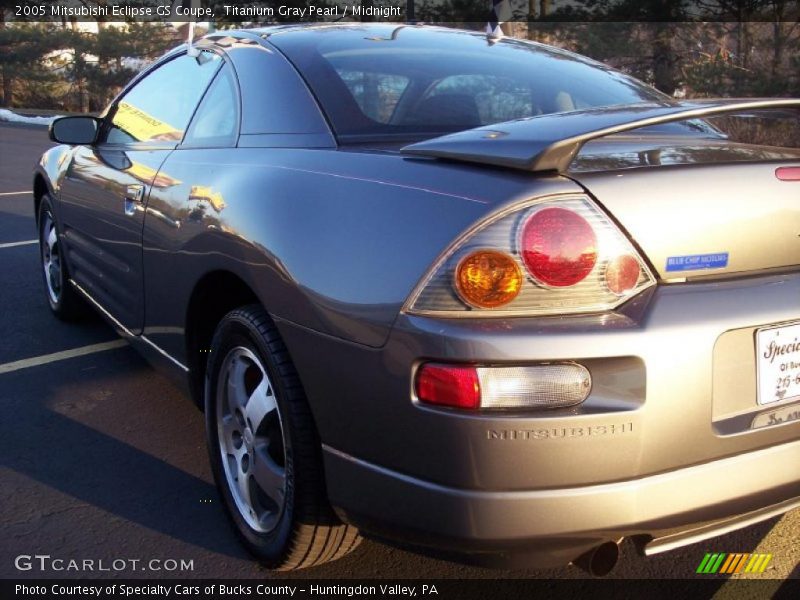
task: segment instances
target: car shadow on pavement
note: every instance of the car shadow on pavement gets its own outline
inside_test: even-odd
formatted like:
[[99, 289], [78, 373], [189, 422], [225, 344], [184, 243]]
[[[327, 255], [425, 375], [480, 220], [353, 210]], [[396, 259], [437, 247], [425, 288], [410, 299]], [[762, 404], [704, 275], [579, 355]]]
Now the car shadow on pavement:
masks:
[[[16, 472], [85, 503], [154, 531], [214, 552], [242, 559], [246, 554], [233, 538], [217, 501], [216, 489], [211, 483], [166, 461], [198, 465], [206, 472], [207, 457], [203, 446], [201, 418], [189, 416], [195, 409], [141, 361], [130, 347], [3, 375], [0, 385], [0, 405], [16, 417], [0, 422], [0, 463]], [[34, 529], [32, 537], [47, 540], [48, 533]], [[89, 517], [96, 529], [99, 516], [94, 511]], [[3, 522], [12, 520], [12, 515], [4, 515]], [[71, 523], [70, 528], [81, 528], [80, 523]], [[133, 441], [145, 451], [123, 440]], [[30, 503], [37, 503], [37, 497], [31, 496]], [[29, 489], [19, 491], [31, 495]]]

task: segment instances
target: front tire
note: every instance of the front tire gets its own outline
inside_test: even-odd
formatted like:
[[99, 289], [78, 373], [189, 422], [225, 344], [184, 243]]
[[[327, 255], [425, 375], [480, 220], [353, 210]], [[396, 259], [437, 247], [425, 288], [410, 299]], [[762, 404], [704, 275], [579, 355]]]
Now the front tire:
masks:
[[53, 213], [52, 201], [46, 193], [41, 199], [38, 216], [39, 241], [41, 264], [46, 297], [51, 310], [59, 319], [66, 321], [76, 320], [85, 315], [86, 306], [82, 299], [69, 283], [69, 272], [64, 253], [58, 226]]
[[262, 307], [253, 305], [232, 311], [220, 322], [214, 336], [208, 362], [205, 395], [206, 428], [212, 469], [225, 508], [245, 546], [267, 567], [277, 570], [292, 570], [318, 565], [344, 556], [358, 545], [360, 538], [356, 529], [341, 522], [330, 507], [325, 490], [320, 441], [300, 381], [274, 324]]

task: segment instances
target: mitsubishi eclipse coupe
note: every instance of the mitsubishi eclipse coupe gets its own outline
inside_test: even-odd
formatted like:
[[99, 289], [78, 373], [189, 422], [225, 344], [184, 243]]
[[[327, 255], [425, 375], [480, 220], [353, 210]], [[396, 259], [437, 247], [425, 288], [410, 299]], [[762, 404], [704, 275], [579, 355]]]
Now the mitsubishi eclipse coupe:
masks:
[[573, 562], [599, 575], [614, 567], [621, 538], [632, 538], [645, 556], [671, 550], [782, 514], [800, 505], [800, 156], [797, 145], [738, 139], [720, 123], [797, 122], [800, 99], [676, 101], [605, 65], [549, 46], [457, 30], [389, 24], [316, 24], [217, 33], [168, 53], [131, 82], [100, 117], [61, 117], [50, 126], [55, 146], [37, 164], [33, 182], [45, 291], [54, 315], [69, 320], [91, 305], [152, 361], [185, 387], [205, 413], [211, 464], [225, 507], [245, 546], [274, 570], [308, 567], [346, 555], [364, 535], [475, 564], [556, 566]]

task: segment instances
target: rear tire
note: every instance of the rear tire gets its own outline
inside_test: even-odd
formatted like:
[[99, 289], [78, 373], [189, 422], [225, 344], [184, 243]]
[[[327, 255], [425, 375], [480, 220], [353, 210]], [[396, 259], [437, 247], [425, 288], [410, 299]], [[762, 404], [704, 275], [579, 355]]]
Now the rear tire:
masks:
[[319, 437], [301, 383], [275, 325], [261, 306], [251, 305], [233, 311], [224, 317], [216, 329], [208, 361], [205, 394], [206, 429], [212, 469], [225, 508], [245, 546], [268, 568], [286, 571], [310, 567], [341, 558], [357, 547], [361, 539], [357, 529], [340, 522], [327, 501]]
[[40, 203], [37, 223], [39, 236], [40, 259], [46, 298], [52, 312], [60, 319], [66, 321], [78, 320], [86, 314], [87, 305], [69, 282], [70, 275], [62, 245], [60, 231], [52, 209], [52, 201], [46, 193], [42, 198]]

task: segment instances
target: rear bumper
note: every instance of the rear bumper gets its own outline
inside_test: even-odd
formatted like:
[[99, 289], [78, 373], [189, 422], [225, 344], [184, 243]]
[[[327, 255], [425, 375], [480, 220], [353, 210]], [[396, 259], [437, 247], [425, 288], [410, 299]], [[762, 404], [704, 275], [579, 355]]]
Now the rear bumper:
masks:
[[[593, 545], [623, 536], [664, 534], [770, 507], [800, 496], [800, 420], [796, 416], [798, 400], [759, 405], [757, 401], [755, 340], [758, 328], [800, 321], [800, 272], [730, 280], [660, 286], [611, 314], [532, 319], [440, 319], [400, 314], [384, 348], [368, 348], [281, 322], [281, 331], [299, 371], [325, 448], [326, 476], [330, 500], [347, 520], [382, 537], [462, 552], [485, 554], [542, 552], [540, 566], [566, 563]], [[432, 408], [414, 401], [414, 371], [426, 361], [502, 365], [573, 362], [585, 365], [592, 375], [592, 392], [581, 405], [561, 409], [478, 413]], [[792, 415], [773, 419], [776, 409]]]
[[[764, 520], [800, 506], [800, 440], [749, 453], [639, 479], [590, 486], [559, 489], [496, 492], [464, 490], [431, 483], [374, 465], [325, 446], [324, 453], [328, 481], [333, 483], [332, 500], [346, 520], [380, 537], [462, 554], [536, 555], [539, 566], [565, 564], [597, 544], [627, 536], [670, 534], [670, 550]], [[676, 535], [675, 530], [684, 531], [701, 522], [705, 526], [693, 535]], [[735, 518], [750, 513], [747, 518]]]

